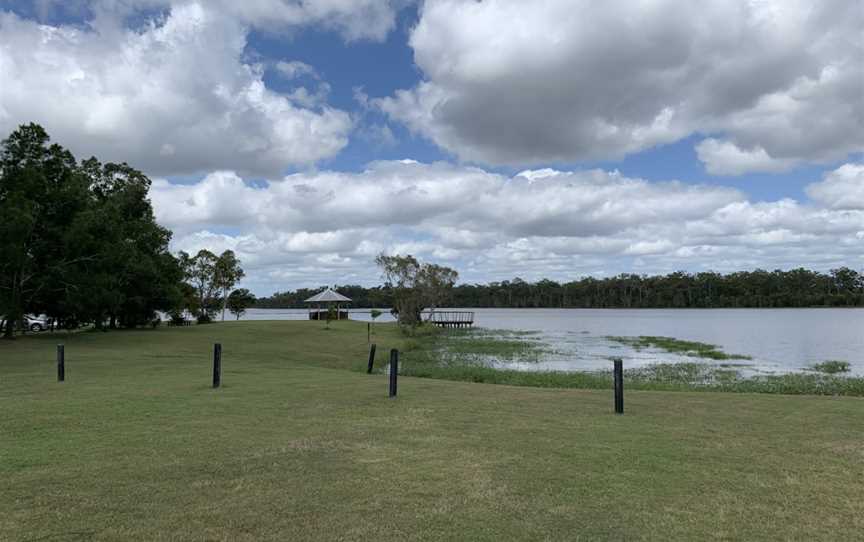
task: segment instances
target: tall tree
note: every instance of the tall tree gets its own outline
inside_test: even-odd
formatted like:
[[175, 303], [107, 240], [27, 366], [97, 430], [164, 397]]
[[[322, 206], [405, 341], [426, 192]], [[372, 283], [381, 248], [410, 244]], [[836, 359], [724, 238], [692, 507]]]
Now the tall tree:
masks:
[[393, 309], [400, 324], [411, 325], [416, 325], [420, 323], [420, 316], [422, 308], [420, 297], [416, 288], [417, 280], [421, 267], [419, 261], [411, 255], [403, 256], [398, 255], [388, 256], [382, 253], [377, 256], [376, 263], [382, 272], [382, 276], [387, 283], [392, 286], [394, 293], [394, 304]]
[[376, 263], [382, 271], [383, 278], [393, 289], [394, 311], [397, 315], [400, 324], [415, 326], [421, 323], [421, 313], [426, 307], [434, 309], [439, 306], [449, 293], [458, 278], [458, 273], [450, 268], [434, 264], [422, 264], [412, 255], [401, 256], [397, 255], [389, 256], [382, 253], [377, 256]]
[[448, 300], [453, 287], [458, 277], [458, 272], [451, 268], [435, 264], [428, 263], [420, 266], [416, 283], [420, 296], [420, 300], [423, 308], [428, 308], [433, 311], [440, 306], [445, 305]]
[[63, 234], [80, 207], [86, 205], [86, 183], [78, 173], [74, 157], [59, 145], [49, 145], [50, 137], [40, 125], [30, 124], [21, 127], [0, 143], [0, 237], [0, 310], [7, 316], [3, 336], [11, 339], [16, 322], [21, 320], [26, 312], [46, 303], [52, 284], [47, 278], [48, 271], [62, 271], [75, 263], [63, 251]]
[[230, 250], [226, 250], [217, 259], [214, 270], [214, 281], [222, 296], [222, 319], [224, 322], [229, 291], [243, 278], [245, 274], [234, 252]]
[[132, 326], [150, 322], [158, 310], [165, 310], [177, 302], [181, 277], [178, 263], [168, 250], [171, 232], [157, 224], [148, 196], [150, 181], [145, 175], [126, 164], [102, 164], [94, 157], [79, 164], [68, 151], [50, 141], [44, 129], [35, 123], [19, 128], [0, 144], [0, 312], [8, 314], [4, 335], [11, 336], [14, 324], [26, 313], [43, 313], [61, 322], [94, 322], [99, 328], [107, 321], [112, 325]]
[[185, 276], [195, 294], [195, 299], [189, 308], [201, 323], [211, 321], [216, 311], [221, 307], [224, 320], [224, 311], [226, 307], [228, 290], [244, 275], [240, 262], [232, 251], [228, 250], [218, 256], [206, 249], [201, 249], [194, 257], [184, 252], [179, 253], [179, 260]]
[[125, 164], [100, 164], [94, 157], [82, 163], [82, 170], [89, 180], [92, 203], [89, 210], [81, 214], [69, 234], [68, 246], [91, 257], [81, 261], [79, 283], [71, 295], [76, 301], [70, 305], [89, 311], [89, 315], [99, 328], [107, 318], [110, 327], [139, 325], [152, 320], [156, 312], [167, 310], [176, 303], [180, 296], [179, 284], [182, 277], [178, 262], [169, 252], [170, 232], [156, 223], [152, 207], [147, 197], [151, 181], [140, 172]]
[[209, 250], [201, 249], [193, 258], [186, 253], [181, 251], [179, 255], [179, 261], [186, 277], [195, 292], [195, 310], [191, 311], [197, 317], [200, 322], [209, 322], [215, 309], [216, 296], [218, 288], [214, 281], [218, 257]]

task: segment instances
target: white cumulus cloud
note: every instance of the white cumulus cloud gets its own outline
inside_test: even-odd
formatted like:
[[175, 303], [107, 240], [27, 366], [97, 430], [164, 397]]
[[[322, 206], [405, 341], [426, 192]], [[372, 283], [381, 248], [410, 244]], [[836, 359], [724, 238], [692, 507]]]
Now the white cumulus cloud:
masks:
[[348, 114], [321, 103], [307, 92], [294, 96], [275, 93], [263, 84], [263, 67], [243, 61], [247, 29], [235, 16], [214, 10], [209, 2], [186, 2], [175, 5], [164, 17], [132, 31], [113, 18], [93, 19], [91, 27], [42, 25], [9, 13], [0, 13], [0, 132], [7, 133], [22, 123], [34, 121], [43, 124], [55, 140], [61, 141], [79, 156], [97, 155], [100, 159], [127, 162], [152, 174], [185, 174], [228, 168], [252, 175], [276, 175], [291, 165], [306, 165], [334, 155], [346, 145], [353, 124]]
[[858, 0], [816, 2], [789, 0], [628, 1], [552, 0], [526, 2], [519, 0], [427, 0], [409, 42], [425, 79], [416, 86], [373, 101], [380, 109], [464, 160], [493, 164], [535, 164], [617, 158], [697, 134], [712, 134], [697, 150], [711, 173], [738, 174], [750, 171], [782, 171], [802, 162], [836, 162], [864, 148], [864, 10]]
[[295, 174], [265, 184], [251, 184], [233, 172], [214, 172], [193, 185], [156, 180], [150, 192], [159, 221], [175, 230], [174, 248], [192, 251], [203, 248], [236, 250], [249, 271], [248, 285], [261, 292], [338, 282], [378, 283], [379, 277], [372, 260], [377, 252], [408, 253], [457, 267], [466, 281], [498, 280], [515, 277], [569, 279], [586, 274], [613, 274], [626, 271], [653, 273], [682, 269], [730, 271], [744, 268], [805, 266], [820, 269], [864, 265], [864, 208], [853, 201], [855, 188], [838, 198], [834, 194], [848, 190], [837, 178], [859, 182], [860, 167], [853, 164], [839, 168], [809, 189], [814, 203], [786, 199], [755, 203], [737, 190], [715, 186], [646, 181], [603, 170], [567, 171], [529, 170], [510, 177], [472, 167], [404, 160], [371, 163], [365, 171], [354, 173], [324, 171]]
[[821, 182], [812, 184], [807, 187], [807, 194], [814, 200], [831, 209], [841, 209], [864, 210], [864, 163], [848, 163], [826, 174]]
[[696, 144], [696, 149], [699, 159], [705, 164], [706, 170], [710, 173], [718, 175], [738, 175], [750, 172], [779, 172], [787, 169], [793, 164], [794, 160], [773, 158], [761, 147], [750, 149], [741, 149], [735, 143], [728, 141], [723, 141], [712, 138], [707, 138]]

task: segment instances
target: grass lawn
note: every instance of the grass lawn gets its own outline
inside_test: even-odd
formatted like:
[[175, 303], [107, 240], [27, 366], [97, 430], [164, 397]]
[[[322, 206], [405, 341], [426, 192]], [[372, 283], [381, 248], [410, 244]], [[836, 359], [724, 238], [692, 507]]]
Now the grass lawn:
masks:
[[[366, 375], [366, 325], [355, 322], [334, 322], [329, 331], [319, 322], [240, 322], [185, 328], [27, 337], [0, 346], [0, 540], [367, 540], [792, 539], [853, 540], [864, 534], [864, 402], [862, 398], [692, 392], [629, 391], [625, 397], [626, 415], [614, 416], [610, 390], [543, 389], [400, 377], [398, 399], [388, 400], [385, 375]], [[403, 342], [393, 326], [378, 324], [378, 361]], [[223, 343], [223, 388], [209, 388], [212, 342]], [[54, 343], [66, 342], [66, 383], [55, 382]]]

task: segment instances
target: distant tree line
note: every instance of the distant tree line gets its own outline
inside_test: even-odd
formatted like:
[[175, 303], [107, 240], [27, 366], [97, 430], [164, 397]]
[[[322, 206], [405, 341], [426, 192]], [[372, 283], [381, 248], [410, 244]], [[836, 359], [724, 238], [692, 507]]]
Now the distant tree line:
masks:
[[[340, 293], [352, 299], [351, 305], [355, 307], [372, 308], [393, 308], [393, 287], [387, 286], [364, 287], [359, 285], [336, 285], [335, 289]], [[294, 308], [306, 308], [305, 300], [319, 293], [328, 286], [323, 285], [315, 288], [300, 288], [296, 290], [277, 292], [270, 296], [257, 298], [254, 304], [254, 308], [277, 308], [281, 309]]]
[[0, 318], [4, 337], [11, 337], [17, 324], [28, 314], [46, 315], [63, 328], [93, 323], [97, 328], [130, 327], [154, 323], [157, 313], [190, 313], [201, 320], [209, 320], [216, 312], [227, 307], [231, 288], [243, 275], [239, 262], [230, 250], [218, 256], [203, 250], [194, 257], [181, 253], [179, 259], [169, 252], [170, 231], [156, 223], [148, 195], [150, 179], [126, 164], [101, 163], [94, 157], [79, 163], [67, 149], [52, 143], [42, 126], [31, 124], [20, 127], [0, 143]]
[[[761, 269], [724, 274], [709, 272], [692, 273], [680, 272], [653, 276], [625, 274], [607, 278], [588, 277], [566, 282], [547, 280], [528, 282], [518, 278], [485, 284], [461, 284], [449, 290], [445, 301], [448, 306], [487, 308], [752, 308], [864, 306], [864, 275], [846, 266], [824, 273], [803, 269], [766, 271]], [[393, 307], [393, 286], [386, 284], [369, 288], [356, 285], [338, 286], [339, 291], [352, 298], [354, 307]], [[319, 290], [301, 290], [282, 292], [258, 300], [256, 306], [260, 308], [291, 308], [304, 306], [302, 301]]]

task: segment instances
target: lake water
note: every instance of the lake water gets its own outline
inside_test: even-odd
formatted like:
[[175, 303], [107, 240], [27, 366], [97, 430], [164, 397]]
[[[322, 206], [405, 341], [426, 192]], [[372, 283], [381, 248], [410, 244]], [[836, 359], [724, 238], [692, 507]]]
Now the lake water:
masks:
[[[495, 365], [524, 370], [582, 370], [609, 369], [611, 356], [621, 357], [626, 367], [638, 367], [660, 362], [694, 361], [715, 364], [720, 362], [674, 354], [651, 348], [638, 350], [608, 339], [607, 336], [662, 336], [714, 344], [727, 353], [751, 356], [753, 360], [723, 360], [723, 364], [739, 365], [743, 374], [774, 374], [805, 370], [813, 364], [827, 360], [845, 360], [852, 366], [849, 375], [864, 376], [864, 309], [617, 309], [460, 309], [475, 311], [475, 326], [493, 329], [532, 331], [540, 333], [526, 335], [526, 339], [542, 341], [554, 351], [539, 362], [500, 362]], [[251, 309], [243, 319], [306, 319], [306, 310]], [[369, 320], [368, 310], [358, 309], [350, 315], [352, 319]], [[385, 310], [378, 322], [393, 320]]]

